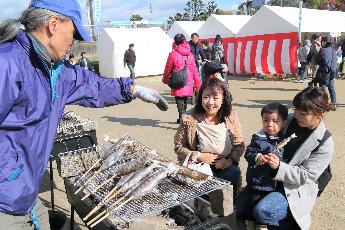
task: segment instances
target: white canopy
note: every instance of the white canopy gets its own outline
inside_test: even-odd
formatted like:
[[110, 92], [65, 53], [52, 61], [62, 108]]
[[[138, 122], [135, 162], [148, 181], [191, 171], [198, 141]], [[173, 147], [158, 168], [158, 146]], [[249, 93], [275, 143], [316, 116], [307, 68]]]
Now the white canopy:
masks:
[[167, 33], [169, 37], [173, 39], [176, 34], [184, 34], [187, 40], [189, 39], [192, 33], [194, 33], [198, 32], [201, 27], [205, 22], [206, 21], [175, 21], [168, 32]]
[[[261, 7], [257, 13], [253, 15], [246, 25], [244, 25], [237, 35], [238, 37], [242, 37], [254, 35], [271, 34], [280, 33], [297, 32], [299, 24], [299, 9], [294, 7], [268, 6], [266, 5]], [[345, 14], [344, 12], [310, 9], [302, 8], [302, 17], [301, 32], [345, 32]]]
[[156, 27], [154, 28], [106, 28], [101, 34], [100, 38], [97, 43], [97, 53], [99, 61], [100, 74], [105, 77], [129, 77], [129, 69], [124, 67], [123, 59], [125, 51], [128, 49], [129, 44], [133, 43], [136, 56], [136, 63], [135, 68], [136, 76], [140, 76], [159, 75], [163, 73], [167, 58], [172, 48], [172, 39], [168, 37], [162, 29]]
[[213, 14], [208, 17], [208, 18], [204, 24], [200, 29], [198, 33], [200, 37], [205, 39], [210, 38], [214, 38], [218, 33], [222, 38], [229, 37], [234, 37], [243, 26], [248, 22], [251, 17], [252, 16], [242, 15], [217, 15]]

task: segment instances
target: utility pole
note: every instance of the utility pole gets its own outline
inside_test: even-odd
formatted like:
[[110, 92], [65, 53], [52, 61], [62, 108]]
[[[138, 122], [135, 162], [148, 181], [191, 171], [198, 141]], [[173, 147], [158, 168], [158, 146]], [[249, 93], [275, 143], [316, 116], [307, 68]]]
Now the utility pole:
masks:
[[88, 16], [89, 32], [94, 40], [95, 40], [96, 36], [95, 35], [95, 30], [94, 26], [95, 26], [94, 20], [93, 7], [93, 0], [87, 0], [87, 4], [86, 2], [88, 9]]

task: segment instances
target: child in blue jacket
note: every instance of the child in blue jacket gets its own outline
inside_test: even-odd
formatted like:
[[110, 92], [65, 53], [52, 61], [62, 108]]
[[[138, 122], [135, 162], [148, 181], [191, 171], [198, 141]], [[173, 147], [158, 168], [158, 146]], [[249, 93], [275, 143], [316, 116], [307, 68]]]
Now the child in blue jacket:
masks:
[[[270, 167], [266, 164], [266, 158], [265, 156], [272, 152], [273, 148], [281, 141], [280, 134], [281, 129], [286, 125], [287, 121], [288, 111], [287, 107], [277, 102], [273, 102], [268, 104], [262, 108], [261, 113], [263, 128], [257, 133], [252, 136], [251, 143], [247, 148], [245, 154], [245, 158], [248, 163], [247, 173], [246, 178], [249, 191], [249, 198], [254, 205], [269, 192], [274, 191], [276, 187], [276, 182], [272, 179], [272, 173], [274, 173]], [[283, 149], [276, 153], [281, 160]]]

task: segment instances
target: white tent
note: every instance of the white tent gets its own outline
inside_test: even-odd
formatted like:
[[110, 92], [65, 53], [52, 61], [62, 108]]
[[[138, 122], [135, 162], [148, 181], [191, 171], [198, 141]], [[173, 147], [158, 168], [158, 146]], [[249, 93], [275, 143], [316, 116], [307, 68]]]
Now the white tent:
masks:
[[125, 51], [128, 49], [129, 44], [133, 43], [136, 55], [136, 63], [135, 68], [136, 76], [141, 76], [158, 75], [163, 73], [166, 61], [172, 46], [172, 39], [168, 37], [162, 29], [158, 28], [106, 28], [101, 34], [100, 38], [97, 43], [97, 53], [99, 60], [99, 64], [100, 74], [105, 77], [129, 77], [129, 69], [124, 67], [123, 59]]
[[[234, 65], [235, 73], [243, 73], [288, 74], [297, 74], [297, 61], [299, 14], [299, 9], [292, 7], [266, 6], [262, 6], [258, 12], [248, 21], [236, 35], [235, 50], [234, 48], [235, 60]], [[343, 22], [345, 21], [345, 13], [341, 12], [309, 9], [302, 9], [302, 17], [301, 32], [345, 32], [345, 26]]]
[[206, 21], [175, 21], [172, 25], [168, 32], [167, 31], [168, 36], [172, 38], [173, 39], [176, 34], [183, 34], [186, 36], [187, 40], [189, 39], [192, 33], [195, 33], [199, 31], [199, 30], [205, 22]]
[[219, 15], [211, 14], [198, 32], [200, 38], [208, 39], [209, 38], [213, 38], [218, 34], [225, 38], [228, 37], [234, 37], [243, 26], [248, 22], [251, 17], [252, 16], [242, 15]]
[[[242, 28], [237, 35], [239, 37], [256, 35], [281, 33], [296, 32], [298, 31], [299, 21], [299, 9], [294, 7], [268, 6], [266, 5], [261, 7], [257, 13], [253, 15], [250, 21], [245, 25]], [[301, 32], [345, 32], [345, 24], [341, 22], [345, 21], [345, 12], [310, 9], [302, 8], [302, 17]]]

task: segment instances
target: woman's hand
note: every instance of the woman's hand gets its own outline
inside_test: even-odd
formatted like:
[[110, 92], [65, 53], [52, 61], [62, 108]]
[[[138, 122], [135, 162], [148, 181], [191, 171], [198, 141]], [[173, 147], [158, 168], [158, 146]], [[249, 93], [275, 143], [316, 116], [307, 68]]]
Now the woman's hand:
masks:
[[233, 160], [231, 158], [227, 159], [223, 157], [223, 158], [217, 160], [215, 164], [215, 167], [218, 169], [225, 169], [229, 167], [233, 164]]
[[265, 160], [266, 158], [267, 163], [272, 169], [276, 169], [278, 168], [280, 164], [280, 160], [279, 159], [275, 154], [271, 153], [267, 154], [269, 155], [264, 155]]
[[201, 154], [197, 160], [200, 162], [202, 162], [212, 165], [216, 163], [216, 160], [218, 156], [217, 154], [203, 152], [202, 154], [201, 152]]

